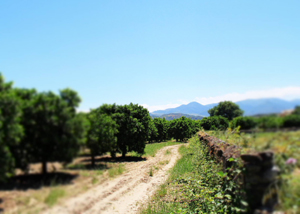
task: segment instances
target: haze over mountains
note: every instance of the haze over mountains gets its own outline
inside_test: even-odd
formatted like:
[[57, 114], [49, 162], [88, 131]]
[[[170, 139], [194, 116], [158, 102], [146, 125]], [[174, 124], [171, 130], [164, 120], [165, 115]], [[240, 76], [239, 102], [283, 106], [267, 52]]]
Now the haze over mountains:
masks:
[[[244, 115], [247, 116], [262, 114], [280, 113], [285, 110], [294, 109], [296, 105], [300, 105], [300, 99], [289, 101], [284, 100], [276, 98], [267, 98], [263, 99], [249, 99], [241, 101], [234, 102], [239, 105], [242, 110], [244, 110]], [[192, 115], [209, 116], [208, 111], [210, 109], [219, 104], [218, 103], [203, 105], [199, 103], [195, 102], [191, 102], [191, 103], [174, 108], [171, 108], [163, 110], [158, 110], [151, 113], [151, 115], [156, 116], [160, 116], [164, 114], [177, 113], [187, 114]]]

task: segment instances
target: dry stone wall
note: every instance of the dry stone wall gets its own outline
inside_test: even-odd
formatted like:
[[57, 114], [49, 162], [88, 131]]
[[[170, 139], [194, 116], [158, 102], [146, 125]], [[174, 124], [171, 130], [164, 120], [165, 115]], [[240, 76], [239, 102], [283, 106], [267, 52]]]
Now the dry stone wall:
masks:
[[269, 151], [252, 153], [250, 154], [241, 154], [241, 147], [235, 145], [231, 145], [215, 137], [211, 136], [204, 132], [199, 132], [198, 134], [200, 141], [208, 147], [210, 155], [223, 164], [223, 168], [224, 172], [233, 165], [232, 158], [241, 161], [241, 165], [244, 170], [241, 176], [243, 183], [243, 188], [245, 189], [250, 209], [250, 213], [256, 213], [254, 214], [265, 213], [272, 213], [275, 206], [279, 203], [278, 194], [278, 186], [280, 170], [274, 163], [274, 153]]

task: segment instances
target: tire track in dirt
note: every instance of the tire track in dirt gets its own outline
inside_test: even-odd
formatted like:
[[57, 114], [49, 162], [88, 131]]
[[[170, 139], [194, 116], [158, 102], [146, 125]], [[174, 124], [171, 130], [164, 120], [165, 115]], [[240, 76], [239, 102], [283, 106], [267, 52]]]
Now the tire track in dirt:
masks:
[[[147, 161], [130, 163], [126, 164], [127, 172], [111, 180], [108, 180], [80, 195], [69, 199], [61, 205], [58, 205], [44, 212], [46, 214], [64, 214], [69, 213], [76, 214], [83, 213], [87, 214], [98, 213], [136, 213], [141, 205], [147, 202], [149, 198], [153, 195], [159, 186], [164, 183], [168, 176], [168, 170], [173, 167], [180, 156], [178, 149], [181, 145], [170, 146], [165, 147], [158, 151], [155, 157], [148, 159]], [[153, 176], [151, 177], [149, 172], [151, 168], [153, 169]], [[172, 154], [165, 154], [168, 149]], [[153, 167], [161, 167], [155, 171]]]

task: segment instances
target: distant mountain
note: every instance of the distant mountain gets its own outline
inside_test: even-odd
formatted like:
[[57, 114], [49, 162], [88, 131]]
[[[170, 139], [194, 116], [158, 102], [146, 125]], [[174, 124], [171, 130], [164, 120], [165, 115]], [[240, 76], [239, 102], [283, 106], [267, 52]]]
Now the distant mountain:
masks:
[[150, 116], [153, 118], [157, 118], [157, 117], [161, 118], [165, 118], [166, 120], [170, 120], [177, 119], [183, 116], [184, 116], [193, 120], [200, 120], [204, 117], [200, 116], [192, 115], [187, 114], [177, 113], [164, 114], [159, 116], [160, 115], [150, 113]]
[[154, 114], [160, 116], [164, 114], [177, 113], [179, 113], [193, 115], [208, 116], [208, 115], [207, 111], [211, 108], [217, 105], [217, 104], [202, 105], [196, 102], [192, 102], [186, 105], [182, 105], [176, 108], [172, 108], [164, 110], [160, 110], [152, 112]]
[[[263, 99], [250, 99], [236, 102], [244, 112], [245, 117], [246, 116], [262, 114], [266, 114], [279, 113], [285, 110], [292, 109], [296, 108], [294, 107], [300, 104], [300, 99], [289, 101], [284, 100], [276, 98], [267, 98]], [[209, 116], [208, 110], [219, 104], [217, 103], [205, 105], [202, 105], [196, 102], [192, 102], [186, 105], [182, 105], [176, 108], [172, 108], [164, 110], [160, 110], [152, 112], [153, 115], [160, 116], [164, 114], [177, 113], [193, 115], [205, 116]]]

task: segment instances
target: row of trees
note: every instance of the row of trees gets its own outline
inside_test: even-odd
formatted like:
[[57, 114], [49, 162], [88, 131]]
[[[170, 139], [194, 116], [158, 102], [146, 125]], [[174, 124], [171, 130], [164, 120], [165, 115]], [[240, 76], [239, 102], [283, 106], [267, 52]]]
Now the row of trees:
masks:
[[193, 120], [184, 116], [183, 117], [169, 121], [168, 121], [164, 118], [154, 118], [151, 122], [151, 131], [148, 140], [150, 142], [159, 142], [172, 139], [172, 138], [176, 140], [177, 141], [183, 141], [187, 138], [189, 138], [193, 135], [198, 131], [200, 130], [200, 121], [198, 120]]
[[58, 95], [51, 92], [38, 92], [33, 89], [27, 89], [13, 88], [12, 82], [6, 83], [2, 75], [0, 75], [0, 181], [2, 181], [8, 176], [13, 173], [15, 168], [19, 168], [25, 171], [30, 163], [41, 162], [42, 166], [43, 172], [47, 172], [47, 162], [52, 161], [70, 161], [77, 153], [84, 138], [84, 124], [82, 118], [76, 114], [76, 107], [80, 104], [80, 99], [76, 92], [70, 89], [61, 90]]
[[232, 102], [228, 101], [218, 103], [220, 104], [209, 110], [210, 117], [205, 118], [201, 120], [200, 125], [206, 130], [226, 130], [228, 127], [235, 128], [239, 127], [244, 130], [256, 128], [262, 129], [275, 128], [281, 128], [300, 127], [300, 106], [297, 106], [291, 115], [283, 117], [276, 115], [272, 115], [259, 117], [243, 116], [243, 112], [238, 105]]
[[[81, 100], [77, 93], [70, 89], [61, 90], [58, 95], [52, 92], [39, 92], [34, 89], [26, 89], [14, 88], [12, 82], [6, 83], [0, 73], [0, 182], [14, 173], [15, 167], [26, 171], [30, 163], [42, 163], [42, 172], [47, 173], [47, 161], [70, 162], [78, 153], [81, 147], [89, 148], [93, 166], [95, 162], [95, 156], [109, 152], [113, 158], [119, 152], [124, 157], [127, 153], [132, 151], [143, 155], [146, 142], [159, 142], [171, 139], [183, 141], [199, 131], [201, 127], [207, 130], [214, 129], [223, 130], [228, 128], [229, 124], [233, 127], [242, 126], [242, 128], [250, 128], [257, 124], [252, 118], [242, 117], [243, 111], [235, 104], [228, 101], [222, 102], [217, 106], [209, 110], [210, 116], [199, 121], [183, 117], [170, 121], [159, 118], [151, 119], [148, 110], [137, 104], [122, 105], [110, 104], [105, 104], [87, 113], [77, 113], [76, 109], [79, 105]], [[296, 113], [286, 119], [285, 124], [299, 123], [299, 115]]]
[[93, 166], [95, 163], [95, 156], [109, 152], [114, 157], [117, 153], [121, 153], [123, 157], [129, 152], [133, 151], [140, 154], [144, 154], [145, 143], [148, 141], [162, 141], [173, 138], [183, 141], [199, 130], [199, 124], [185, 117], [170, 122], [160, 118], [152, 119], [147, 109], [137, 104], [121, 105], [111, 104], [113, 105], [105, 104], [96, 109], [91, 110], [89, 113], [77, 113], [76, 109], [81, 102], [80, 98], [76, 92], [70, 89], [61, 90], [58, 95], [52, 92], [39, 92], [34, 89], [28, 89], [14, 88], [12, 82], [6, 83], [0, 74], [0, 181], [4, 181], [8, 177], [14, 173], [15, 168], [19, 168], [26, 172], [30, 163], [42, 163], [42, 172], [47, 174], [47, 162], [56, 161], [69, 163], [78, 153], [81, 147], [85, 147], [89, 148]]

